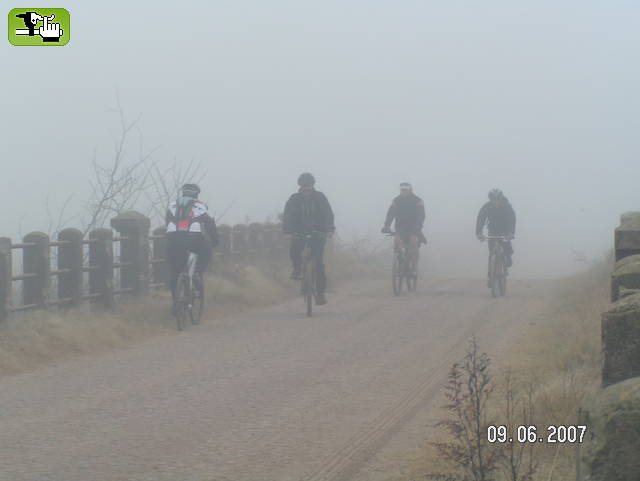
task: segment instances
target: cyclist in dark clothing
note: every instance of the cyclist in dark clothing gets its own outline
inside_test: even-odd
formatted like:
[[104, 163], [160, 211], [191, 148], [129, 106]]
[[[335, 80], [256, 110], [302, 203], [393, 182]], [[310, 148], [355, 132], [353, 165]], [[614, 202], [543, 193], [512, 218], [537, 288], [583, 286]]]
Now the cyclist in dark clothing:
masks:
[[[285, 206], [283, 218], [283, 231], [288, 234], [303, 234], [318, 233], [322, 234], [311, 238], [311, 247], [316, 263], [316, 287], [317, 291], [316, 304], [321, 305], [328, 303], [325, 296], [326, 276], [323, 258], [327, 235], [332, 235], [335, 229], [333, 212], [326, 196], [314, 188], [315, 179], [311, 173], [302, 173], [298, 179], [299, 191], [291, 195]], [[290, 256], [293, 266], [292, 279], [301, 279], [302, 252], [305, 247], [305, 239], [294, 235], [291, 241]]]
[[[476, 228], [476, 235], [480, 241], [485, 241], [484, 230], [486, 224], [489, 236], [505, 236], [513, 239], [515, 233], [516, 217], [514, 210], [508, 200], [500, 189], [493, 189], [488, 193], [489, 200], [480, 210], [477, 217]], [[505, 266], [510, 267], [512, 263], [513, 248], [510, 240], [505, 242], [505, 246], [507, 257]], [[491, 242], [489, 247], [491, 250]]]
[[391, 224], [395, 219], [395, 231], [394, 244], [398, 248], [403, 242], [409, 255], [411, 269], [415, 274], [419, 257], [419, 250], [421, 243], [427, 243], [422, 231], [425, 219], [425, 209], [423, 201], [413, 193], [411, 183], [400, 183], [400, 195], [393, 199], [391, 206], [389, 207], [382, 232], [385, 233], [391, 233]]
[[195, 184], [185, 184], [181, 190], [181, 194], [176, 201], [171, 203], [167, 210], [166, 216], [167, 238], [167, 256], [170, 269], [170, 286], [174, 298], [178, 278], [185, 266], [190, 252], [197, 254], [198, 258], [196, 268], [198, 272], [202, 273], [206, 270], [212, 256], [212, 248], [218, 244], [218, 235], [215, 221], [208, 213], [208, 206], [197, 198], [201, 189]]

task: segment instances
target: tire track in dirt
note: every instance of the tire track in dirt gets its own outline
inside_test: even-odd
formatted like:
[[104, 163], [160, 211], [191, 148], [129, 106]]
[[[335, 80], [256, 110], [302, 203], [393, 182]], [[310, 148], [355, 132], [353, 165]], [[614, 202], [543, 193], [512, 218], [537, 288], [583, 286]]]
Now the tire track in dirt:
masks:
[[486, 315], [493, 309], [495, 303], [491, 303], [479, 312], [474, 313], [475, 318], [481, 317], [482, 321], [476, 322], [471, 325], [462, 333], [449, 352], [439, 364], [427, 370], [422, 378], [415, 387], [392, 406], [384, 411], [376, 418], [359, 431], [343, 445], [336, 449], [328, 456], [324, 460], [320, 468], [304, 477], [301, 481], [341, 481], [350, 479], [369, 458], [395, 433], [407, 422], [442, 389], [442, 384], [446, 378], [450, 365], [460, 358], [461, 349], [475, 332], [490, 320]]

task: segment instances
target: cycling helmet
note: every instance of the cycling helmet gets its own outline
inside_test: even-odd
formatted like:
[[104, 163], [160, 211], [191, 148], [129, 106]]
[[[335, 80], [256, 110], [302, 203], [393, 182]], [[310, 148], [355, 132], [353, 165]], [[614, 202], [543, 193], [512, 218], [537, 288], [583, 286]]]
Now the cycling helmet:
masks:
[[401, 183], [400, 184], [400, 189], [405, 190], [412, 190], [412, 185], [408, 182], [403, 182]]
[[499, 189], [495, 188], [491, 190], [490, 190], [488, 194], [489, 201], [490, 200], [495, 200], [499, 199], [503, 197], [503, 192]]
[[307, 186], [314, 186], [315, 182], [315, 178], [312, 174], [308, 172], [304, 172], [299, 176], [298, 180], [298, 184], [300, 187]]
[[198, 185], [197, 184], [187, 183], [182, 186], [182, 194], [187, 197], [197, 198], [199, 194], [201, 191]]

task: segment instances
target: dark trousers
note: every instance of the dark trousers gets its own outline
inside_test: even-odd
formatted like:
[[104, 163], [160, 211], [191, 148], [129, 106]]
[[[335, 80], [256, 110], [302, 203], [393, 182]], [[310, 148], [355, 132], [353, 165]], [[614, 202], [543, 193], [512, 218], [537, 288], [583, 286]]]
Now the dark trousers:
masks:
[[210, 242], [202, 233], [186, 232], [171, 232], [167, 234], [167, 257], [170, 269], [170, 285], [173, 297], [177, 286], [177, 280], [181, 272], [185, 269], [189, 253], [192, 252], [198, 255], [196, 267], [197, 272], [202, 273], [207, 269], [212, 255], [212, 247]]
[[[507, 256], [511, 256], [514, 252], [513, 248], [512, 243], [511, 241], [501, 241], [504, 247], [505, 253]], [[490, 239], [489, 238], [488, 243], [489, 250], [490, 252], [494, 244], [498, 240], [494, 239]]]
[[404, 246], [407, 250], [408, 258], [410, 267], [413, 272], [416, 272], [419, 259], [419, 251], [421, 243], [420, 238], [420, 234], [404, 233], [400, 233], [396, 232], [394, 239], [394, 245], [396, 250]]
[[[308, 241], [310, 242], [312, 255], [316, 261], [316, 289], [319, 294], [324, 293], [326, 286], [326, 276], [324, 262], [324, 250], [326, 241], [326, 237], [313, 237]], [[307, 239], [293, 236], [291, 241], [290, 252], [290, 256], [294, 269], [300, 269], [302, 261], [302, 254], [306, 244]]]
[[[508, 259], [510, 259], [514, 252], [513, 247], [511, 241], [500, 241], [504, 247], [504, 252]], [[489, 253], [490, 253], [494, 245], [499, 240], [493, 239], [489, 239], [488, 242]], [[491, 271], [491, 267], [489, 264], [488, 273], [489, 277]], [[511, 262], [510, 264], [509, 260], [507, 266], [510, 266]]]

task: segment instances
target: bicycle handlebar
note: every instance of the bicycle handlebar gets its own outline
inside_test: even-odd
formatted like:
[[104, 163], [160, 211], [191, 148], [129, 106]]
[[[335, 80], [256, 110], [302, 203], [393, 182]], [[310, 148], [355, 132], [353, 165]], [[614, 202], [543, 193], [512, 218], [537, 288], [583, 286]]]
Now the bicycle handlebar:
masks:
[[513, 240], [514, 238], [514, 236], [507, 235], [503, 236], [492, 236], [488, 235], [484, 238], [491, 239], [509, 240]]
[[294, 237], [301, 238], [322, 237], [327, 237], [329, 233], [317, 231], [312, 231], [314, 232], [306, 233], [294, 233], [296, 232], [289, 233]]

